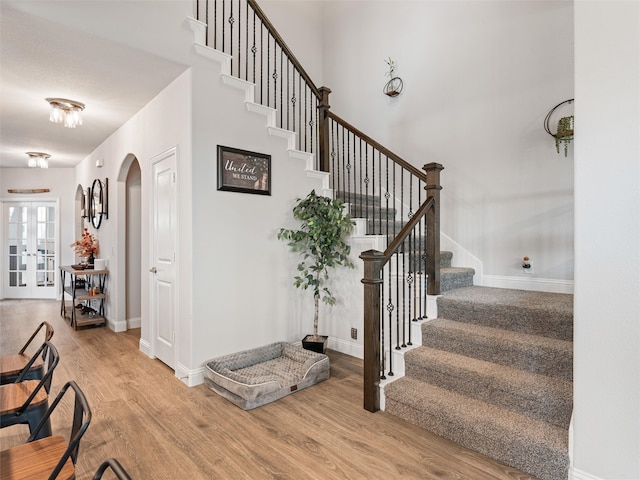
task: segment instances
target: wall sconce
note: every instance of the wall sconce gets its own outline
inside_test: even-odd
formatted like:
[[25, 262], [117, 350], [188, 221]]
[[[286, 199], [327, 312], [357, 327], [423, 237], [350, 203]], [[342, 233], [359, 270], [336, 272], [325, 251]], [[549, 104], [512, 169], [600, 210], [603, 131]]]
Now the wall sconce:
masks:
[[393, 97], [397, 96], [402, 92], [403, 88], [403, 80], [399, 77], [395, 76], [395, 72], [396, 64], [390, 57], [384, 61], [388, 66], [389, 70], [385, 75], [389, 77], [389, 81], [384, 85], [383, 92], [388, 96]]

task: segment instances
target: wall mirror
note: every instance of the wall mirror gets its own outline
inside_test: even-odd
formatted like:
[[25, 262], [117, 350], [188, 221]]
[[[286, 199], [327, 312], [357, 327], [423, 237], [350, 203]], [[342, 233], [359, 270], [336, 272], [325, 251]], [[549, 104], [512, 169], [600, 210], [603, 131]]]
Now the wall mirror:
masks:
[[81, 218], [88, 218], [89, 216], [89, 203], [90, 205], [89, 195], [90, 189], [88, 189], [82, 188], [81, 205]]
[[90, 203], [89, 207], [90, 213], [90, 221], [94, 228], [98, 229], [101, 225], [103, 213], [103, 205], [104, 195], [102, 182], [98, 179], [95, 179], [92, 185], [90, 196]]

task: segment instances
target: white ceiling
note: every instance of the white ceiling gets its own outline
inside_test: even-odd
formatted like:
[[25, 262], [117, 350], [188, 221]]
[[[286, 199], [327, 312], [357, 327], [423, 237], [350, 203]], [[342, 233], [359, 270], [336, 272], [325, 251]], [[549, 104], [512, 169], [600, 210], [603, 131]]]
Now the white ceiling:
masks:
[[[49, 168], [71, 167], [83, 160], [100, 144], [153, 98], [184, 70], [186, 66], [90, 34], [74, 28], [50, 21], [19, 8], [21, 3], [34, 7], [35, 3], [0, 0], [0, 167], [27, 167], [26, 151], [36, 151], [50, 153]], [[59, 97], [72, 99], [84, 103], [83, 125], [72, 129], [48, 122], [49, 108], [46, 97]], [[55, 2], [62, 9], [65, 2], [50, 1], [48, 7]]]

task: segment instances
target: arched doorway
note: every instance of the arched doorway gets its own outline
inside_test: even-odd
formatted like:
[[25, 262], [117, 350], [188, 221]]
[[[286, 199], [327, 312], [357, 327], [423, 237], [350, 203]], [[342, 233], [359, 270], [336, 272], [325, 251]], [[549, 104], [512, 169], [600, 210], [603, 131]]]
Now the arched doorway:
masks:
[[141, 298], [142, 232], [142, 196], [141, 192], [142, 178], [140, 165], [135, 155], [129, 153], [123, 162], [119, 172], [117, 188], [119, 209], [118, 222], [118, 250], [119, 254], [117, 259], [119, 275], [118, 290], [118, 310], [121, 329], [127, 329], [140, 328], [142, 315]]

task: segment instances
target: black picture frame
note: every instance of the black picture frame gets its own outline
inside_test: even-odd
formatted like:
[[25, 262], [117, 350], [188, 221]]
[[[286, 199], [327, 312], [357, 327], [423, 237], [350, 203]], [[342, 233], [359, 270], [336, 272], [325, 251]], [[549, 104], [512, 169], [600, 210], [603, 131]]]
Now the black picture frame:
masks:
[[259, 153], [228, 147], [218, 145], [217, 150], [217, 170], [218, 176], [217, 189], [221, 191], [228, 191], [264, 195], [271, 195], [271, 155]]

